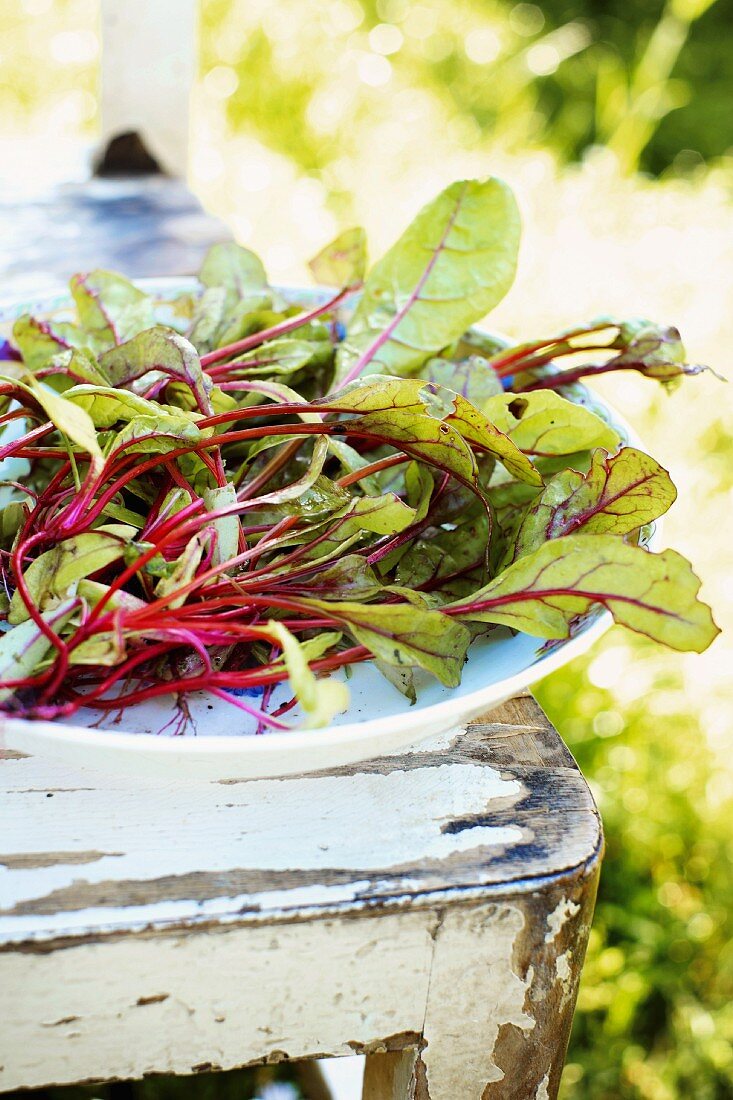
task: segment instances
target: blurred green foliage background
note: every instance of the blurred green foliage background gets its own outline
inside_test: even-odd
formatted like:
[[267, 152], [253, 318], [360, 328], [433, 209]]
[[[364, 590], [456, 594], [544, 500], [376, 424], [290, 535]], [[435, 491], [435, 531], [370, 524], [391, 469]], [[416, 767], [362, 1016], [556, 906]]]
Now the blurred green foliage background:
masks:
[[[497, 172], [516, 188], [526, 223], [518, 283], [492, 319], [497, 328], [529, 339], [598, 313], [645, 315], [680, 326], [693, 360], [706, 361], [727, 375], [733, 339], [733, 65], [731, 0], [552, 0], [542, 5], [501, 0], [202, 0], [201, 71], [195, 97], [191, 179], [206, 204], [230, 223], [240, 240], [261, 252], [274, 278], [303, 279], [304, 261], [342, 225], [362, 221], [378, 255], [425, 199], [456, 176]], [[731, 646], [728, 632], [702, 657], [666, 654], [628, 633], [614, 630], [586, 657], [540, 685], [539, 696], [589, 778], [605, 822], [608, 845], [598, 906], [561, 1094], [564, 1100], [722, 1100], [733, 1095], [733, 885], [731, 875], [733, 803]], [[44, 151], [43, 179], [58, 176], [71, 148], [92, 137], [97, 119], [98, 15], [95, 0], [0, 0], [0, 164], [8, 185], [24, 174], [38, 184], [38, 144]], [[732, 626], [733, 463], [729, 386], [704, 375], [669, 397], [636, 376], [602, 387], [670, 470], [681, 494], [665, 529], [665, 540], [693, 559], [721, 627]]]

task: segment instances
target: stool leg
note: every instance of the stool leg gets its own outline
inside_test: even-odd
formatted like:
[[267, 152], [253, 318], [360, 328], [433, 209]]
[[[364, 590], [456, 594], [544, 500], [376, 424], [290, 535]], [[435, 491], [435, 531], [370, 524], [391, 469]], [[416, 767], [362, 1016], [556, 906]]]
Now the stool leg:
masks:
[[299, 1088], [307, 1100], [333, 1100], [331, 1092], [324, 1078], [318, 1062], [314, 1060], [295, 1062], [294, 1067]]
[[417, 1056], [417, 1050], [409, 1049], [378, 1054], [367, 1055], [362, 1096], [362, 1100], [415, 1100], [415, 1071]]
[[593, 910], [598, 873], [598, 865], [534, 891], [480, 906], [448, 909], [434, 932], [435, 943], [423, 1037], [425, 1042], [416, 1069], [415, 1100], [556, 1100]]

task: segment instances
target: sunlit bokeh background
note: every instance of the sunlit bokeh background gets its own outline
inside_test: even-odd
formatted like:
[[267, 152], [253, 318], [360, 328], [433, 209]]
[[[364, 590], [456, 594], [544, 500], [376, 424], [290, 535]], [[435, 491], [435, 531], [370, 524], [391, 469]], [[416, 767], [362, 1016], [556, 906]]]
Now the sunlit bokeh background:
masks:
[[[455, 177], [496, 173], [512, 182], [526, 225], [519, 278], [491, 322], [512, 336], [543, 336], [598, 313], [644, 315], [680, 326], [691, 357], [730, 377], [733, 330], [733, 15], [730, 0], [585, 0], [538, 5], [502, 0], [204, 0], [201, 10], [199, 81], [195, 87], [190, 182], [208, 209], [227, 221], [240, 241], [261, 253], [274, 280], [303, 280], [307, 258], [342, 226], [363, 223], [377, 256], [423, 202]], [[542, 683], [538, 694], [589, 778], [604, 818], [609, 849], [563, 1085], [563, 1099], [722, 1100], [733, 1095], [733, 947], [731, 943], [733, 823], [733, 655], [728, 633], [702, 657], [673, 655], [616, 628], [584, 659]], [[84, 171], [98, 121], [99, 30], [96, 0], [0, 0], [0, 193], [39, 189]], [[670, 396], [639, 377], [615, 378], [602, 387], [672, 473], [681, 497], [664, 527], [664, 541], [693, 559], [721, 627], [732, 626], [733, 462], [730, 385], [705, 374]]]

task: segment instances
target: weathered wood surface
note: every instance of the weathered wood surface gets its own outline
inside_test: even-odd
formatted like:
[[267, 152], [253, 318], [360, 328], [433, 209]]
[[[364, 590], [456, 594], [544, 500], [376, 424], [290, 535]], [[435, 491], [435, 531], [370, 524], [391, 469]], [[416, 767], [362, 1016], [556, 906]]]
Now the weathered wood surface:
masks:
[[66, 284], [71, 273], [103, 267], [119, 270], [131, 277], [189, 274], [196, 272], [209, 245], [229, 236], [225, 227], [207, 214], [181, 182], [159, 176], [95, 179], [83, 184], [65, 184], [30, 200], [21, 195], [0, 197], [0, 299], [20, 295], [33, 298]]
[[[434, 1100], [554, 1096], [568, 1032], [593, 901], [602, 835], [591, 796], [571, 757], [533, 699], [515, 699], [446, 744], [438, 740], [411, 752], [306, 776], [283, 779], [199, 784], [145, 783], [8, 753], [0, 766], [0, 989], [7, 1000], [0, 1050], [0, 1087], [229, 1067], [269, 1059], [423, 1048], [416, 1072]], [[373, 1064], [366, 1080], [380, 1079], [390, 1067]]]

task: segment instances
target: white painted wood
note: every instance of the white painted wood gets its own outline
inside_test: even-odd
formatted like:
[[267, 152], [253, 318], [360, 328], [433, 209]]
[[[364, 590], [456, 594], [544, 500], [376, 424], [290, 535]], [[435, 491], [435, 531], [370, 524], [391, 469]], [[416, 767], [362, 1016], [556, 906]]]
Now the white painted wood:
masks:
[[[517, 964], [530, 906], [505, 901], [468, 907], [413, 909], [390, 913], [211, 929], [204, 935], [192, 930], [73, 943], [45, 952], [0, 952], [0, 1009], [4, 1023], [0, 1049], [0, 1089], [87, 1080], [96, 1077], [139, 1077], [147, 1073], [189, 1073], [208, 1068], [231, 1068], [259, 1060], [368, 1053], [364, 1100], [481, 1100], [487, 1087], [503, 1082], [506, 1075], [495, 1059], [500, 1030], [508, 1025], [528, 1034], [537, 1026], [529, 1005], [534, 973], [531, 967], [522, 975]], [[421, 1046], [428, 1093], [415, 1093], [414, 1053], [382, 1054], [398, 1044]], [[546, 1027], [538, 1046], [543, 1064], [553, 1055]], [[549, 1070], [538, 1084], [536, 1095], [548, 1098]]]
[[[272, 912], [312, 905], [352, 902], [391, 870], [449, 858], [480, 847], [497, 853], [521, 840], [523, 830], [516, 825], [482, 826], [453, 833], [442, 832], [443, 825], [455, 816], [477, 814], [520, 798], [521, 783], [479, 763], [446, 763], [432, 767], [247, 782], [188, 785], [151, 781], [142, 785], [131, 779], [62, 765], [37, 757], [6, 761], [2, 766], [3, 797], [0, 803], [0, 941], [107, 930], [124, 923], [127, 927], [236, 916], [243, 908]], [[150, 897], [135, 905], [84, 905], [84, 899], [114, 894], [116, 886], [131, 882], [151, 883]], [[282, 873], [282, 889], [237, 890], [236, 879], [227, 884], [222, 873], [234, 871]], [[205, 898], [187, 896], [197, 874], [213, 875], [221, 874], [219, 894], [215, 882]], [[156, 881], [176, 877], [181, 889], [163, 898], [153, 887]], [[322, 872], [335, 868], [344, 872], [339, 883], [329, 884]], [[290, 871], [313, 872], [313, 882], [287, 878]]]
[[110, 139], [126, 131], [138, 131], [150, 151], [168, 172], [186, 178], [189, 143], [189, 97], [196, 71], [196, 0], [102, 0], [102, 69], [101, 92], [102, 140], [104, 148]]
[[136, 779], [0, 749], [0, 1053], [0, 1089], [242, 1065], [265, 1059], [367, 1054], [367, 1100], [477, 1100], [513, 1096], [515, 1071], [526, 1094], [554, 1099], [592, 908], [600, 834], [590, 795], [566, 750], [532, 700], [523, 698], [453, 738], [442, 735], [410, 752], [300, 777], [191, 783]]
[[432, 911], [415, 911], [376, 918], [316, 921], [195, 933], [167, 934], [83, 945], [45, 954], [0, 953], [0, 992], [2, 1019], [0, 1090], [46, 1083], [79, 1081], [96, 1076], [139, 1077], [148, 1072], [188, 1073], [208, 1063], [228, 1069], [257, 1059], [348, 1054], [395, 1034], [420, 1031], [424, 1018], [436, 916]]
[[426, 1047], [423, 1054], [431, 1100], [481, 1100], [486, 1084], [504, 1079], [504, 1073], [492, 1059], [500, 1025], [511, 1024], [524, 1031], [534, 1029], [535, 1021], [524, 1009], [530, 982], [515, 974], [513, 958], [515, 941], [524, 928], [525, 917], [519, 906], [501, 905], [495, 907], [472, 909], [456, 909], [447, 913], [436, 942], [425, 1023]]

